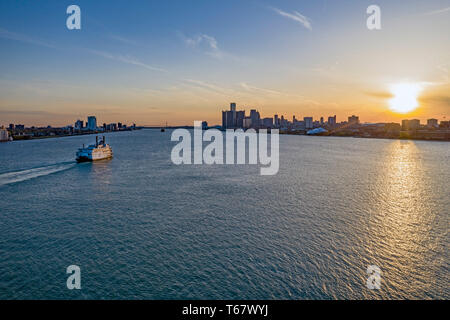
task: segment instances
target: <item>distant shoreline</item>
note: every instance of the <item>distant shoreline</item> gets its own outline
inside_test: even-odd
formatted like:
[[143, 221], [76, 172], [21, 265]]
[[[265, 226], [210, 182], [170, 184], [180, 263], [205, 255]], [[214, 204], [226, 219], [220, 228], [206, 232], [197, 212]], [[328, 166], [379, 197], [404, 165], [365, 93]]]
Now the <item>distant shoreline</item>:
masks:
[[78, 136], [91, 135], [99, 135], [108, 133], [121, 132], [128, 132], [142, 129], [137, 127], [138, 128], [132, 129], [120, 130], [112, 131], [100, 132], [102, 131], [90, 132], [82, 132], [74, 134], [55, 135], [41, 136], [31, 136], [27, 135], [19, 136], [13, 136], [13, 140], [11, 141], [4, 141], [6, 142], [25, 141], [46, 139], [59, 138]]
[[[99, 132], [86, 132], [82, 133], [61, 135], [43, 136], [39, 136], [35, 137], [31, 136], [15, 136], [12, 141], [2, 141], [2, 143], [21, 141], [40, 140], [44, 139], [59, 138], [89, 135], [99, 135], [108, 133], [121, 132], [130, 132], [130, 131], [147, 129], [152, 130], [154, 129], [159, 130], [163, 128], [168, 130], [185, 129], [192, 130], [195, 128], [192, 126], [179, 126], [167, 127], [161, 126], [163, 127], [137, 127], [134, 129], [119, 130], [115, 131]], [[326, 137], [349, 138], [372, 139], [392, 140], [409, 141], [419, 141], [442, 142], [450, 142], [450, 139], [417, 138], [415, 137], [394, 137], [372, 136], [348, 135], [321, 134], [313, 135], [308, 135], [303, 133], [293, 132], [289, 132], [281, 131], [280, 135], [298, 136], [317, 137]], [[211, 127], [210, 129], [217, 129], [217, 127]], [[270, 129], [267, 133], [270, 134]]]

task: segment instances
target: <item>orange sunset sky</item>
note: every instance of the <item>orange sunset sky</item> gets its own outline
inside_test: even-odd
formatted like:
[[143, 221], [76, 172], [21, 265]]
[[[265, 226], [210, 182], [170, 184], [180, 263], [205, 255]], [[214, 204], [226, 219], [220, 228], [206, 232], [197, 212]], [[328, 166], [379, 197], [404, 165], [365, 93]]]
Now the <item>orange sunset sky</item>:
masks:
[[65, 25], [67, 3], [63, 1], [23, 2], [5, 0], [0, 6], [0, 125], [14, 124], [64, 126], [96, 114], [99, 123], [119, 122], [142, 125], [191, 125], [194, 120], [206, 120], [212, 125], [221, 123], [221, 110], [228, 109], [230, 102], [236, 102], [239, 109], [257, 108], [263, 117], [282, 115], [288, 118], [310, 116], [316, 118], [337, 115], [338, 121], [344, 121], [352, 114], [359, 115], [362, 122], [398, 122], [407, 118], [450, 120], [450, 1], [392, 1], [378, 1], [382, 14], [382, 29], [371, 31], [366, 26], [368, 1], [297, 1], [255, 2], [227, 1], [187, 3], [183, 1], [153, 2], [137, 2], [115, 1], [106, 8], [104, 2], [78, 1], [82, 14], [82, 30], [68, 30]]

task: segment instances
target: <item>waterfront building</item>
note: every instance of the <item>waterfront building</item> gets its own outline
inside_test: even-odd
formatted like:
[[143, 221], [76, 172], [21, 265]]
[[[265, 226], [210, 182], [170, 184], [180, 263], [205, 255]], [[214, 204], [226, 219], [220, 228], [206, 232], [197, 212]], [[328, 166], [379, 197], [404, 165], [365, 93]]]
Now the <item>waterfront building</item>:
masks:
[[438, 126], [438, 120], [436, 119], [428, 119], [427, 122], [427, 127], [430, 128], [437, 128]]
[[360, 123], [359, 117], [354, 115], [353, 115], [349, 117], [348, 118], [348, 124], [351, 125], [359, 125]]
[[225, 129], [233, 128], [235, 127], [234, 116], [232, 111], [222, 111], [222, 127]]
[[97, 128], [97, 120], [95, 116], [89, 116], [88, 118], [87, 125], [87, 129], [93, 131], [95, 131]]
[[81, 120], [77, 120], [75, 123], [74, 127], [76, 130], [80, 130], [83, 129], [84, 125], [84, 122]]
[[288, 124], [288, 122], [284, 117], [282, 114], [281, 119], [280, 127], [285, 128], [287, 128]]
[[274, 117], [274, 126], [275, 128], [279, 128], [280, 126], [280, 120], [277, 114], [275, 114]]
[[0, 142], [4, 142], [9, 141], [9, 132], [2, 126], [0, 129]]
[[272, 128], [273, 126], [273, 118], [264, 118], [262, 121], [264, 127], [268, 128]]
[[245, 111], [237, 111], [236, 114], [236, 128], [243, 128], [244, 126], [244, 125]]
[[440, 126], [438, 127], [443, 128], [450, 128], [450, 121], [441, 121], [440, 124]]
[[235, 128], [236, 126], [236, 103], [230, 103], [231, 120], [230, 121], [231, 127]]
[[292, 129], [295, 131], [301, 131], [305, 130], [305, 121], [296, 121], [296, 122], [292, 124]]
[[243, 128], [246, 129], [251, 128], [252, 124], [252, 119], [249, 117], [245, 117], [243, 121]]
[[110, 123], [112, 124], [107, 124], [106, 126], [106, 130], [109, 131], [116, 131], [117, 129], [117, 124], [115, 123]]
[[227, 128], [227, 111], [222, 111], [222, 128], [225, 129]]
[[329, 116], [331, 117], [328, 117], [328, 125], [331, 126], [335, 126], [337, 122], [336, 117], [336, 115], [332, 116], [334, 117]]
[[231, 111], [227, 111], [227, 122], [226, 124], [227, 128], [234, 128], [235, 126], [235, 112]]
[[420, 128], [420, 120], [416, 119], [412, 119], [414, 120], [402, 120], [402, 130], [405, 131], [409, 131], [416, 130]]
[[313, 117], [304, 117], [304, 125], [305, 129], [312, 129], [313, 127]]
[[254, 109], [253, 108], [250, 112], [250, 117], [252, 121], [252, 127], [254, 128], [258, 128], [260, 125], [260, 115], [258, 111]]
[[230, 110], [228, 111], [222, 111], [222, 127], [223, 129], [236, 128], [243, 128], [245, 115], [245, 111], [237, 111], [236, 108], [236, 103], [232, 102], [234, 103], [230, 103]]

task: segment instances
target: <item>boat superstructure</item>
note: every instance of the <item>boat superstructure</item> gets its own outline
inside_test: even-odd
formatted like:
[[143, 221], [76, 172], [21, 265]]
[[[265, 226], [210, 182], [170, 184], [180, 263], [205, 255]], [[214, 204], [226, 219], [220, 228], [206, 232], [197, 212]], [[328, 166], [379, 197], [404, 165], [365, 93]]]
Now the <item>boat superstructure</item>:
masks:
[[106, 159], [112, 158], [113, 156], [112, 148], [106, 143], [105, 136], [103, 136], [100, 143], [97, 135], [95, 145], [90, 145], [87, 147], [83, 147], [78, 150], [76, 154], [76, 162], [88, 162]]

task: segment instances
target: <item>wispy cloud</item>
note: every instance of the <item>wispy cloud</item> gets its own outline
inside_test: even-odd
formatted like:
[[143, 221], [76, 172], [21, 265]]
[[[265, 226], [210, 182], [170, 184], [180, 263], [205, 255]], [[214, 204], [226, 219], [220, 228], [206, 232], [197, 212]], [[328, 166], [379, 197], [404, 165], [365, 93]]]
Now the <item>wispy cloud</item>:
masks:
[[432, 103], [444, 105], [448, 107], [450, 107], [450, 96], [440, 95], [435, 95], [437, 94], [433, 95], [428, 95], [420, 97], [419, 100], [422, 102], [428, 103]]
[[57, 48], [53, 44], [43, 41], [39, 39], [28, 36], [23, 34], [12, 32], [2, 28], [0, 28], [0, 38], [12, 40], [21, 42], [26, 43], [42, 46], [49, 48]]
[[282, 16], [297, 22], [301, 24], [304, 27], [309, 30], [313, 30], [312, 29], [311, 19], [303, 15], [297, 11], [293, 11], [292, 13], [286, 12], [274, 7], [271, 7], [272, 10], [278, 14]]
[[144, 63], [137, 59], [131, 56], [127, 55], [118, 55], [107, 52], [95, 50], [87, 50], [91, 53], [108, 59], [118, 61], [124, 63], [141, 67], [152, 71], [167, 72], [169, 72], [167, 70]]
[[137, 46], [138, 44], [137, 42], [128, 38], [123, 37], [118, 35], [112, 34], [111, 33], [108, 37], [113, 40], [115, 40], [121, 42], [125, 44], [133, 45]]
[[295, 93], [266, 88], [260, 87], [246, 83], [247, 82], [242, 82], [238, 84], [241, 89], [244, 89], [244, 93], [253, 95], [257, 94], [258, 96], [262, 96], [270, 98], [285, 98], [299, 100], [297, 101], [307, 102], [311, 104], [319, 104], [315, 101], [311, 100], [307, 100], [303, 95]]
[[217, 40], [214, 37], [206, 35], [207, 34], [201, 34], [203, 35], [199, 35], [193, 38], [186, 37], [185, 40], [187, 44], [193, 47], [195, 47], [199, 45], [203, 42], [206, 42], [210, 48], [214, 50], [218, 50]]
[[184, 83], [196, 88], [213, 92], [218, 94], [227, 95], [233, 94], [233, 91], [227, 88], [216, 85], [208, 82], [192, 79], [183, 79]]
[[190, 37], [185, 36], [180, 33], [181, 37], [187, 46], [193, 48], [200, 48], [206, 54], [216, 58], [221, 58], [225, 56], [225, 53], [220, 49], [218, 45], [218, 41], [212, 36], [205, 34], [201, 34], [196, 36]]
[[450, 12], [450, 7], [446, 7], [448, 8], [445, 8], [437, 10], [431, 11], [424, 14], [426, 15], [434, 15], [441, 14], [446, 12]]
[[385, 91], [363, 91], [364, 94], [371, 97], [379, 99], [389, 99], [393, 97], [393, 94], [389, 92]]
[[241, 82], [240, 84], [239, 82], [240, 87], [246, 90], [246, 91], [253, 92], [255, 91], [273, 95], [285, 95], [285, 93], [271, 89], [262, 88], [254, 86], [251, 85], [245, 82]]

